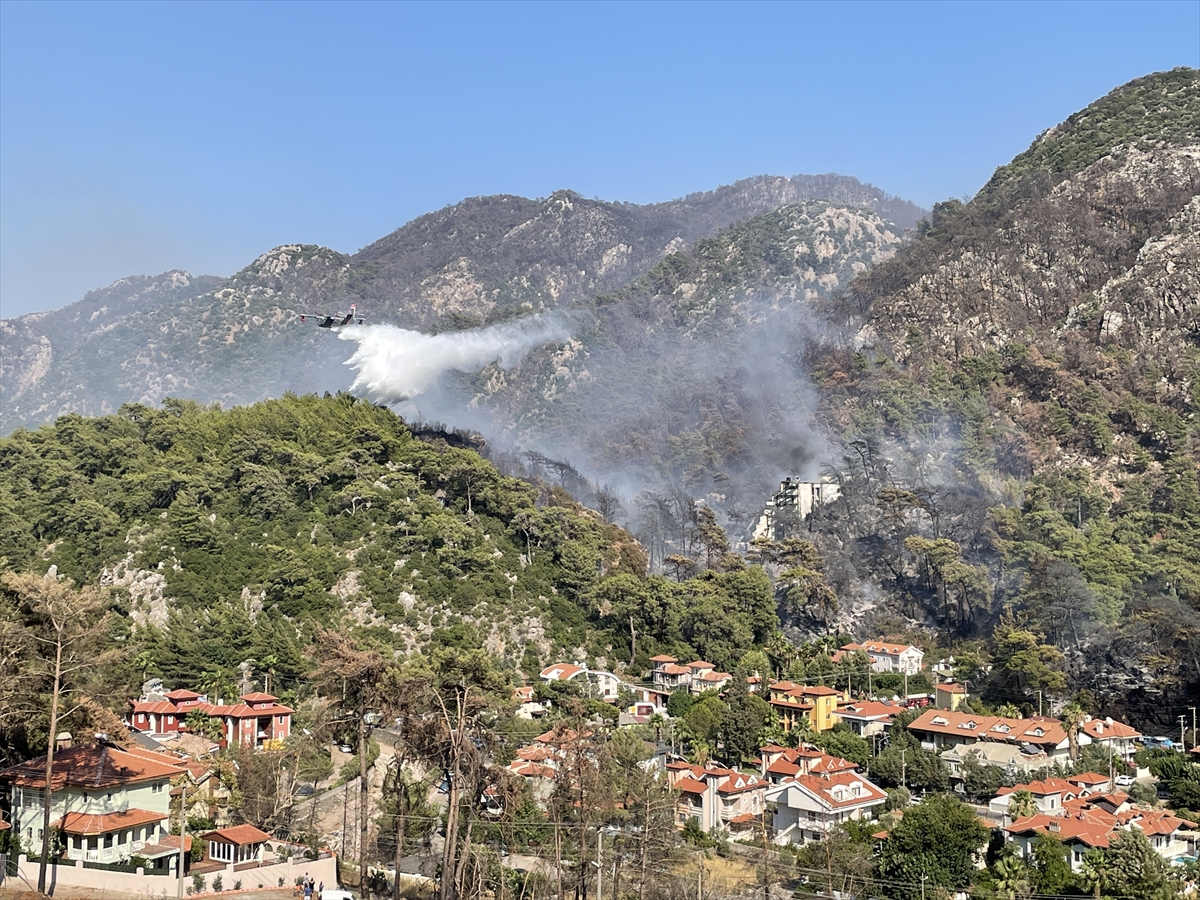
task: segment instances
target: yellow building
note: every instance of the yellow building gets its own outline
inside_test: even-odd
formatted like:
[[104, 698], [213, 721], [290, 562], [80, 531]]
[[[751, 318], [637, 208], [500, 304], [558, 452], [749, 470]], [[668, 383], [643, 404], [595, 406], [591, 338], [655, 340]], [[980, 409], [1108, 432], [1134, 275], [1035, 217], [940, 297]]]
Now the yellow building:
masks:
[[780, 715], [784, 730], [790, 732], [802, 715], [806, 718], [810, 729], [815, 732], [829, 730], [838, 722], [837, 707], [842, 694], [831, 687], [798, 685], [787, 680], [769, 685], [769, 703]]
[[968, 696], [966, 687], [961, 684], [949, 682], [936, 685], [934, 703], [935, 707], [942, 710], [957, 711]]

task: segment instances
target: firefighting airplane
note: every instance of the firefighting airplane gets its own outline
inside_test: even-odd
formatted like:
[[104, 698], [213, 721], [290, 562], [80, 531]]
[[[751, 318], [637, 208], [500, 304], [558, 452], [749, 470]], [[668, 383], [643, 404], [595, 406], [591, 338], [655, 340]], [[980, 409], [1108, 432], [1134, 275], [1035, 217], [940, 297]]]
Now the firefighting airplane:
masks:
[[306, 322], [310, 319], [317, 320], [318, 328], [336, 328], [354, 323], [360, 325], [364, 324], [364, 317], [356, 313], [356, 305], [351, 303], [348, 312], [344, 314], [340, 311], [333, 314], [323, 314], [302, 313], [298, 314], [301, 322]]

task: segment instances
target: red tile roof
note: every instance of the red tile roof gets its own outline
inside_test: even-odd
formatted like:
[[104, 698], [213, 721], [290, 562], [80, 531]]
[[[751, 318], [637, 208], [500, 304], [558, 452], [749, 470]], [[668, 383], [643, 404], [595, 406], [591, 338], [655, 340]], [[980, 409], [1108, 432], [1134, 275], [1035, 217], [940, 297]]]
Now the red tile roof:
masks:
[[[105, 745], [86, 746], [79, 745], [57, 751], [53, 762], [52, 789], [57, 790], [67, 785], [92, 788], [106, 787], [177, 776], [184, 771], [180, 766], [148, 759]], [[0, 771], [0, 781], [32, 788], [45, 788], [45, 759], [34, 759]]]
[[185, 689], [176, 689], [162, 695], [169, 700], [178, 700], [182, 701], [198, 699], [202, 696], [194, 691]]
[[279, 698], [263, 692], [253, 692], [241, 696], [240, 699], [247, 703], [274, 702]]
[[675, 782], [674, 787], [684, 793], [703, 794], [707, 792], [708, 788], [707, 784], [690, 777], [684, 777]]
[[1111, 722], [1101, 719], [1093, 718], [1082, 725], [1080, 731], [1095, 740], [1103, 741], [1117, 739], [1133, 739], [1143, 736], [1137, 730], [1121, 722]]
[[[776, 786], [775, 791], [793, 785], [799, 785], [831, 809], [836, 809], [885, 801], [888, 797], [884, 791], [859, 774], [851, 772], [841, 772], [823, 775], [802, 775]], [[857, 795], [853, 793], [855, 786], [860, 791]]]
[[546, 680], [557, 680], [566, 681], [586, 670], [582, 667], [567, 663], [557, 663], [546, 667], [540, 672], [540, 677]]
[[160, 822], [168, 818], [168, 814], [133, 808], [110, 814], [88, 814], [77, 812], [68, 813], [56, 823], [56, 827], [68, 834], [85, 836], [90, 835], [99, 835], [152, 823]]
[[246, 845], [268, 841], [272, 839], [270, 835], [254, 826], [247, 824], [243, 824], [215, 830], [201, 835], [202, 840], [241, 845]]
[[651, 657], [650, 662], [656, 662], [673, 663], [678, 662], [677, 658], [667, 655], [659, 655]]

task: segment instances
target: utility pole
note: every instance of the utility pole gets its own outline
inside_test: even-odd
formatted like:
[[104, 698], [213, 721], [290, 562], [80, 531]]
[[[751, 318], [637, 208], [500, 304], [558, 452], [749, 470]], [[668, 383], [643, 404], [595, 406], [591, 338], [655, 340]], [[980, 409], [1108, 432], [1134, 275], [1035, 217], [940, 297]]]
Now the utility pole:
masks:
[[1036, 690], [1035, 692], [1038, 698], [1038, 714], [1039, 718], [1042, 717], [1043, 711], [1042, 702], [1043, 692], [1040, 690]]
[[184, 898], [184, 870], [187, 822], [186, 813], [186, 782], [182, 782], [181, 786], [180, 799], [180, 842], [177, 869], [178, 882], [177, 887], [177, 898]]
[[1188, 708], [1192, 714], [1192, 726], [1193, 748], [1197, 747], [1197, 735], [1196, 731], [1197, 727], [1196, 723], [1197, 717], [1197, 706], [1193, 706]]
[[926, 874], [922, 872], [921, 879], [921, 896], [922, 900], [925, 900], [925, 890]]
[[902, 766], [902, 787], [906, 787], [906, 748], [901, 748]]
[[1182, 714], [1177, 717], [1180, 724], [1181, 734], [1181, 751], [1186, 751], [1186, 724], [1185, 726], [1186, 717]]

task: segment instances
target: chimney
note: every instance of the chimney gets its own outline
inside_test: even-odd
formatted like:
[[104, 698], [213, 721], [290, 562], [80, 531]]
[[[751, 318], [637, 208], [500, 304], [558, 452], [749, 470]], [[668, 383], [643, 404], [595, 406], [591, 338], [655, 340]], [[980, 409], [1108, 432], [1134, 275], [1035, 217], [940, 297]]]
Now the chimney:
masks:
[[72, 746], [73, 742], [73, 737], [71, 733], [66, 731], [57, 733], [55, 741], [56, 751], [64, 750]]

